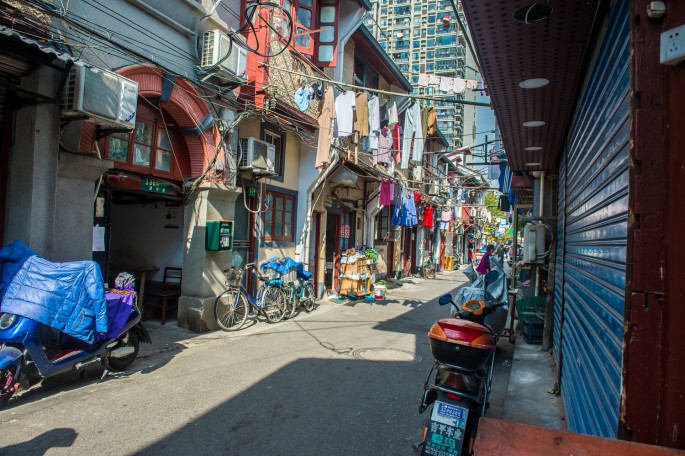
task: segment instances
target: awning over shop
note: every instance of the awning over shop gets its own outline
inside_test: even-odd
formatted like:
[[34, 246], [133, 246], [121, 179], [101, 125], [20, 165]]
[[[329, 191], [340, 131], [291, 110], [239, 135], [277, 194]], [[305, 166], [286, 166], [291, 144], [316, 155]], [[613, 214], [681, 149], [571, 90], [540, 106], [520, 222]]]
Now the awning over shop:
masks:
[[66, 63], [71, 62], [77, 65], [85, 65], [85, 62], [75, 57], [68, 51], [66, 47], [61, 41], [53, 40], [41, 40], [28, 36], [21, 32], [3, 25], [0, 25], [0, 34], [20, 41], [25, 44], [35, 48], [45, 54], [50, 55], [57, 59], [61, 60]]

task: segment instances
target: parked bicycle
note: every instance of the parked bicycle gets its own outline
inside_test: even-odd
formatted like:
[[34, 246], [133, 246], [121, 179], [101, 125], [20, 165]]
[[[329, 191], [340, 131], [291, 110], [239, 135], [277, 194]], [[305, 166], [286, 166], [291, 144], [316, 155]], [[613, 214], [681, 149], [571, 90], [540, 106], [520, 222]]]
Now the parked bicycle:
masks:
[[263, 275], [272, 280], [280, 280], [276, 283], [281, 287], [286, 297], [286, 318], [293, 318], [297, 313], [298, 308], [302, 305], [308, 313], [313, 310], [315, 303], [315, 293], [313, 280], [310, 272], [304, 270], [303, 264], [296, 262], [290, 258], [278, 259], [272, 258], [267, 262], [263, 263], [260, 268]]
[[288, 306], [287, 314], [287, 318], [293, 318], [297, 313], [298, 307], [303, 306], [306, 312], [311, 312], [314, 308], [315, 303], [314, 288], [313, 280], [303, 280], [297, 279], [293, 282], [285, 283], [284, 289]]
[[254, 263], [249, 263], [242, 267], [234, 266], [225, 271], [227, 289], [222, 294], [218, 296], [215, 302], [214, 313], [217, 324], [223, 331], [236, 331], [242, 328], [251, 309], [256, 313], [264, 315], [268, 322], [273, 323], [281, 321], [285, 316], [287, 308], [286, 296], [282, 288], [282, 280], [273, 280], [262, 276], [258, 277], [263, 282], [258, 290], [256, 298], [251, 296], [242, 284], [242, 279], [247, 270], [254, 267]]

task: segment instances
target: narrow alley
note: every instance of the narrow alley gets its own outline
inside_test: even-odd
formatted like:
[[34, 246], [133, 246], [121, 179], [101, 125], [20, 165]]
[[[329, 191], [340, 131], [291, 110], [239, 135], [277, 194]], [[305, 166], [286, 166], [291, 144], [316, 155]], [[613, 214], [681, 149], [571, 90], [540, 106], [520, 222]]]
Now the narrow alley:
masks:
[[[25, 392], [1, 412], [0, 454], [169, 454], [173, 454], [284, 455], [416, 454], [410, 445], [418, 441], [425, 416], [417, 412], [425, 377], [433, 362], [426, 334], [433, 321], [447, 315], [447, 309], [439, 306], [435, 298], [468, 282], [460, 270], [438, 275], [436, 280], [406, 279], [402, 286], [389, 292], [386, 301], [336, 303], [324, 299], [309, 315], [303, 312], [294, 319], [271, 325], [263, 321], [248, 320], [247, 327], [236, 333], [213, 332], [197, 335], [174, 325], [149, 324], [154, 346], [143, 346], [141, 356], [125, 374], [111, 375], [99, 383], [100, 370], [89, 370], [83, 379], [72, 375]], [[512, 353], [500, 349], [490, 416], [501, 417]]]

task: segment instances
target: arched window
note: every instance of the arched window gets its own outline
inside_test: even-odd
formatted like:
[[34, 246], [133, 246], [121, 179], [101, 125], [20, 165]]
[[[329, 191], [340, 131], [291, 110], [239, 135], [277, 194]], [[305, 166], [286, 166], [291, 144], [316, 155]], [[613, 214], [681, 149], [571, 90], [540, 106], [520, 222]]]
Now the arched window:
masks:
[[115, 161], [115, 168], [181, 181], [190, 177], [189, 154], [181, 131], [174, 121], [170, 114], [152, 107], [145, 101], [139, 101], [136, 117], [136, 128], [130, 133], [113, 133], [101, 141], [101, 148], [104, 152], [104, 158]]

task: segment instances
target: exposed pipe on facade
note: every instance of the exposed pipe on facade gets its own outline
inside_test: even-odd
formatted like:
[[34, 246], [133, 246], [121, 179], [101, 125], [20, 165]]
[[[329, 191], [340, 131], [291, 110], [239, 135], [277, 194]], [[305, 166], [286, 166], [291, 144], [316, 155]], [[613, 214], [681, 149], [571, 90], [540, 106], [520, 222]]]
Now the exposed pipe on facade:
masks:
[[324, 171], [322, 171], [317, 179], [310, 186], [307, 191], [307, 205], [306, 218], [302, 235], [304, 247], [303, 252], [303, 263], [308, 269], [309, 263], [310, 241], [311, 226], [313, 207], [312, 209], [313, 192], [321, 185], [337, 166], [340, 160], [340, 156], [338, 152], [334, 150], [331, 161]]
[[337, 81], [341, 82], [344, 80], [343, 75], [344, 50], [346, 44], [357, 29], [362, 25], [366, 18], [368, 13], [360, 9], [361, 15], [358, 11], [359, 18], [353, 21], [353, 24], [350, 30], [339, 40], [337, 54], [337, 63], [334, 72], [333, 78]]

